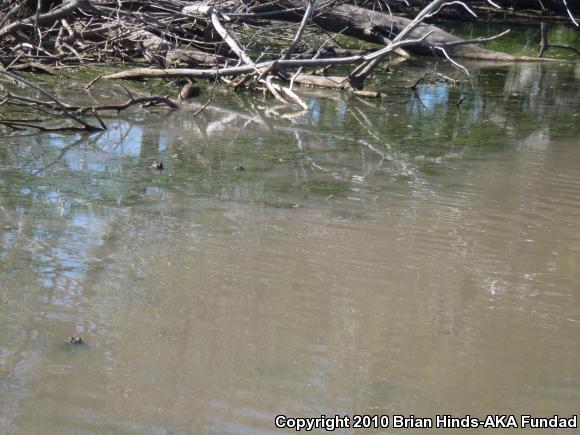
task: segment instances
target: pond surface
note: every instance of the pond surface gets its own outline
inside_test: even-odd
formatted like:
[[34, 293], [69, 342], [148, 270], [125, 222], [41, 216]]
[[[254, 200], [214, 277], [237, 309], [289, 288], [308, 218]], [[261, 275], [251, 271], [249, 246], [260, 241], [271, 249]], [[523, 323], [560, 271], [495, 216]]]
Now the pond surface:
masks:
[[[574, 415], [580, 407], [580, 66], [571, 64], [470, 65], [475, 86], [438, 83], [418, 86], [416, 94], [402, 87], [422, 76], [426, 64], [415, 62], [382, 77], [389, 97], [378, 102], [320, 90], [299, 90], [312, 110], [303, 115], [278, 117], [270, 110], [276, 103], [251, 94], [220, 95], [199, 117], [191, 117], [206, 97], [175, 112], [153, 109], [138, 110], [108, 119], [109, 131], [92, 135], [3, 132], [0, 139], [0, 434], [188, 434], [273, 434], [275, 415], [402, 414], [423, 417], [501, 414]], [[69, 99], [88, 99], [81, 85], [57, 88]], [[97, 97], [119, 91], [119, 85], [101, 83], [92, 91]], [[63, 344], [68, 335], [83, 336], [82, 347]], [[166, 163], [160, 174], [146, 168], [158, 157]]]

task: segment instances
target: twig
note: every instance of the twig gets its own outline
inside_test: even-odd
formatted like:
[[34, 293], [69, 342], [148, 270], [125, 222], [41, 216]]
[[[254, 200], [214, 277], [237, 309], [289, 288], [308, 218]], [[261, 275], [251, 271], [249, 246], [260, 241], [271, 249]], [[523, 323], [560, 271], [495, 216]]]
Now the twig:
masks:
[[316, 0], [308, 0], [308, 5], [303, 17], [302, 21], [289, 47], [283, 54], [280, 59], [288, 59], [295, 50], [299, 43], [306, 27], [311, 18], [315, 8]]
[[103, 77], [102, 73], [89, 82], [85, 87], [86, 90], [90, 89], [95, 83]]
[[195, 117], [206, 109], [212, 102], [214, 98], [213, 93], [214, 89], [217, 84], [217, 80], [215, 80], [212, 86], [209, 91], [208, 99], [206, 103], [192, 114], [192, 117]]

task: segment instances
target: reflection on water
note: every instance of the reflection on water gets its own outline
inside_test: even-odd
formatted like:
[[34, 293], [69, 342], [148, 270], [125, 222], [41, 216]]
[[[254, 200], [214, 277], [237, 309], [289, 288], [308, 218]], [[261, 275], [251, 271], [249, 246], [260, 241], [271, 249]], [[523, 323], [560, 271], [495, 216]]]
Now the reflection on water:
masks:
[[[580, 324], [580, 174], [578, 65], [522, 65], [476, 69], [477, 88], [427, 84], [413, 93], [399, 86], [417, 80], [425, 66], [417, 65], [385, 78], [392, 95], [380, 103], [318, 90], [301, 90], [312, 110], [309, 114], [288, 119], [274, 117], [267, 102], [253, 96], [228, 95], [218, 98], [199, 118], [191, 118], [196, 104], [177, 112], [135, 112], [111, 123], [111, 130], [93, 135], [3, 134], [0, 158], [0, 433], [272, 433], [274, 415], [407, 414], [428, 417], [438, 414], [573, 414], [580, 406], [579, 332]], [[88, 344], [73, 348], [62, 342], [70, 335], [82, 335]], [[145, 168], [158, 157], [167, 169], [158, 174]]]
[[[503, 22], [493, 20], [486, 22], [480, 19], [473, 22], [465, 22], [460, 24], [456, 22], [443, 24], [446, 29], [459, 36], [468, 39], [484, 36], [484, 37], [492, 37], [510, 28], [511, 32], [498, 39], [489, 42], [486, 47], [492, 50], [519, 55], [536, 57], [538, 53], [538, 48], [541, 38], [541, 23], [526, 23], [518, 25], [516, 20], [505, 17]], [[576, 50], [580, 50], [580, 35], [576, 28], [567, 25], [547, 23], [545, 30], [550, 44], [558, 44], [575, 48]], [[552, 47], [545, 52], [544, 57], [563, 59], [576, 60], [577, 56], [572, 50]]]

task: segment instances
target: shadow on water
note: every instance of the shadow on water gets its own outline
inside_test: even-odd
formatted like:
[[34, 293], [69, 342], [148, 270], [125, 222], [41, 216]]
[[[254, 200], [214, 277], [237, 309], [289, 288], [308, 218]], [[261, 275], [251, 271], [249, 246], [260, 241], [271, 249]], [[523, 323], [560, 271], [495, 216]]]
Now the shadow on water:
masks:
[[[273, 114], [270, 102], [253, 95], [221, 95], [196, 119], [191, 115], [202, 103], [190, 103], [176, 113], [142, 109], [108, 121], [110, 130], [92, 135], [3, 132], [0, 163], [0, 429], [29, 434], [81, 428], [88, 433], [111, 430], [127, 433], [164, 433], [202, 428], [204, 433], [269, 433], [278, 410], [296, 415], [343, 412], [433, 414], [433, 400], [443, 404], [440, 412], [558, 412], [557, 404], [579, 405], [577, 353], [570, 345], [580, 319], [580, 301], [572, 286], [578, 282], [580, 179], [571, 162], [577, 156], [580, 119], [579, 65], [526, 64], [507, 66], [471, 65], [475, 87], [438, 83], [405, 90], [429, 67], [419, 62], [381, 78], [390, 97], [378, 102], [320, 90], [300, 90], [311, 111], [288, 119]], [[538, 338], [546, 352], [524, 374], [518, 374]], [[83, 335], [88, 345], [70, 350], [61, 342], [69, 335]], [[165, 171], [147, 169], [154, 159], [163, 159]], [[475, 392], [471, 397], [459, 392], [467, 385]], [[74, 410], [72, 416], [58, 407], [60, 402]], [[471, 378], [471, 369], [479, 370], [481, 378]]]

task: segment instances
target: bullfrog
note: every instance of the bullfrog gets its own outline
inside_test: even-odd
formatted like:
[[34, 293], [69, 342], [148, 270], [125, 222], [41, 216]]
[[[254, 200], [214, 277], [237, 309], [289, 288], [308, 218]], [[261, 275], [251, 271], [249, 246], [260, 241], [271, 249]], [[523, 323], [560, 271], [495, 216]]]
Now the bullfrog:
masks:
[[81, 337], [77, 337], [71, 336], [65, 341], [66, 344], [73, 345], [80, 345], [84, 343], [82, 338]]
[[160, 171], [164, 169], [164, 166], [162, 161], [160, 160], [155, 160], [150, 166], [150, 168], [156, 170]]

